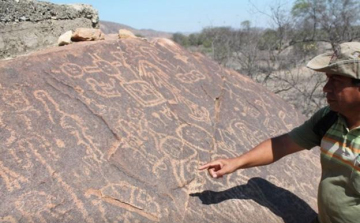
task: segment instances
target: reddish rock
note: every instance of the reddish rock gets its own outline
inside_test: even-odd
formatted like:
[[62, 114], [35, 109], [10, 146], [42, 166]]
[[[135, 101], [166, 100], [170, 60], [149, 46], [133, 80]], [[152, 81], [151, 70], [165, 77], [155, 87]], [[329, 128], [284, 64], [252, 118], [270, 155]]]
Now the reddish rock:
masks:
[[136, 38], [136, 37], [131, 31], [124, 29], [120, 29], [118, 33], [119, 38], [121, 39], [132, 38]]
[[242, 222], [288, 222], [306, 222], [315, 216], [317, 185], [320, 173], [318, 155], [308, 150], [283, 159], [273, 165], [239, 171], [216, 181], [197, 169], [200, 164], [219, 157], [232, 157], [244, 152], [268, 137], [283, 133], [300, 124], [303, 119], [299, 113], [281, 99], [248, 78], [230, 70], [225, 69], [202, 55], [192, 54], [170, 41], [161, 39], [150, 42], [132, 37], [131, 39], [73, 44], [33, 55], [0, 62], [0, 220], [7, 222]]
[[84, 28], [80, 28], [76, 29], [72, 36], [71, 40], [74, 41], [90, 41], [103, 40], [105, 39], [105, 35], [102, 33], [100, 29]]

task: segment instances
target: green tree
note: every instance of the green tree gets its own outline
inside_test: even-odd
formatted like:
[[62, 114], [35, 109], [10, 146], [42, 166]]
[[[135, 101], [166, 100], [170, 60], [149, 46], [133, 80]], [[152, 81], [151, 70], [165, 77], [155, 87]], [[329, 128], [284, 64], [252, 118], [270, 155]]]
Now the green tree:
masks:
[[353, 40], [360, 37], [359, 27], [358, 26], [360, 22], [360, 0], [296, 0], [292, 9], [292, 14], [297, 23], [297, 35], [296, 42], [319, 41], [330, 42], [333, 46], [339, 43]]
[[181, 45], [181, 46], [188, 47], [189, 45], [189, 40], [187, 36], [181, 33], [174, 33], [172, 38], [174, 42], [175, 42]]
[[195, 33], [191, 34], [190, 34], [188, 38], [189, 42], [190, 45], [193, 46], [197, 46], [201, 45], [201, 42], [199, 40], [199, 34], [193, 34]]

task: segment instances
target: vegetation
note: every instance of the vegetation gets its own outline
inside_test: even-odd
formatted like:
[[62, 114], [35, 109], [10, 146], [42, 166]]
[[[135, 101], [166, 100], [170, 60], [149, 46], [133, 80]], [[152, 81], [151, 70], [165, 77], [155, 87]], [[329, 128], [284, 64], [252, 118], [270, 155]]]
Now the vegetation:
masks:
[[308, 116], [321, 107], [325, 105], [322, 89], [325, 79], [325, 75], [312, 72], [308, 69], [304, 69], [306, 62], [326, 49], [335, 50], [339, 43], [360, 40], [360, 2], [356, 0], [296, 0], [290, 12], [279, 6], [272, 7], [268, 15], [274, 28], [268, 29], [262, 29], [251, 25], [250, 21], [242, 21], [240, 30], [229, 27], [206, 27], [199, 33], [194, 33], [187, 36], [180, 33], [173, 34], [173, 40], [188, 49], [202, 52], [224, 66], [234, 69], [262, 84], [291, 103], [303, 113]]

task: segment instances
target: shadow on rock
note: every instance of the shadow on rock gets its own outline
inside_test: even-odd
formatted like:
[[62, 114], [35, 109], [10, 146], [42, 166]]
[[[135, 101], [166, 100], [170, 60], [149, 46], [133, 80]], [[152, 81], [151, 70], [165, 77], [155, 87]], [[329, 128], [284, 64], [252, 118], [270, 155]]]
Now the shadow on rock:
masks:
[[275, 214], [283, 219], [284, 223], [307, 223], [312, 221], [316, 216], [316, 212], [305, 202], [294, 194], [261, 178], [251, 178], [247, 184], [234, 187], [224, 191], [216, 192], [207, 190], [200, 193], [194, 193], [189, 195], [193, 197], [199, 197], [203, 204], [208, 205], [216, 204], [231, 199], [252, 199], [262, 206], [266, 207]]

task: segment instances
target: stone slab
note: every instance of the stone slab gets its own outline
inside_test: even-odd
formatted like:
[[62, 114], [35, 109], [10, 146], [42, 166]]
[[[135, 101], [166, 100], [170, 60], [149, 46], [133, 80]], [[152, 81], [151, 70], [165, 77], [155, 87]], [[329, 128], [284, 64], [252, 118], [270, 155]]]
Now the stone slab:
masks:
[[245, 222], [304, 222], [315, 216], [317, 187], [320, 171], [318, 153], [306, 151], [281, 160], [274, 165], [239, 171], [216, 181], [197, 169], [200, 164], [221, 157], [232, 157], [244, 152], [264, 139], [283, 133], [300, 124], [304, 119], [299, 113], [281, 99], [248, 78], [230, 70], [225, 69], [200, 54], [192, 54], [167, 39], [146, 40], [134, 38], [130, 39], [74, 44], [32, 55], [0, 62], [0, 221], [5, 222]]

